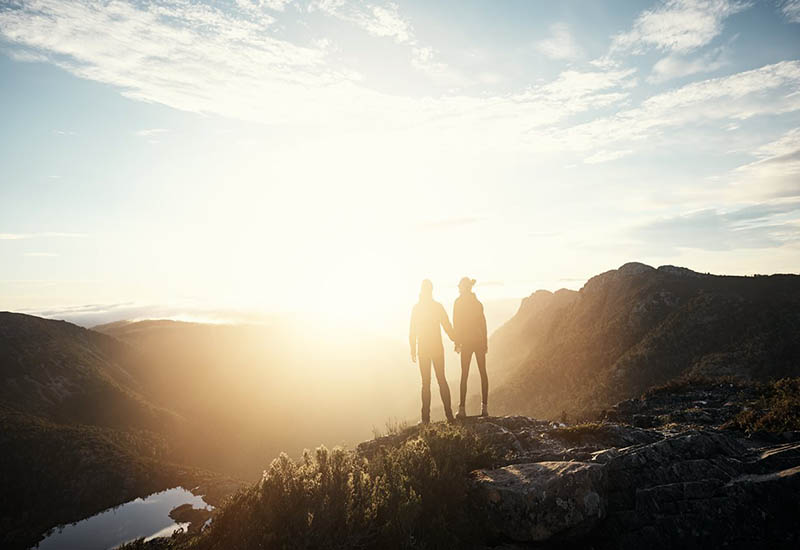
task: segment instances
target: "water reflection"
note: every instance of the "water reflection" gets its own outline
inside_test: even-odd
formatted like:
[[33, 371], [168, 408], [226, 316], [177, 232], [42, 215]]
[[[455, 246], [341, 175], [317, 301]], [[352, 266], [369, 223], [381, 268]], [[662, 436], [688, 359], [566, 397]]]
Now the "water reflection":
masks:
[[171, 509], [187, 502], [196, 508], [210, 508], [203, 499], [182, 488], [178, 487], [154, 494], [144, 499], [139, 498], [112, 509], [107, 510], [74, 524], [68, 525], [51, 533], [36, 547], [40, 550], [107, 550], [140, 537], [151, 538], [157, 536], [169, 536], [174, 530], [189, 524], [177, 524], [168, 515]]

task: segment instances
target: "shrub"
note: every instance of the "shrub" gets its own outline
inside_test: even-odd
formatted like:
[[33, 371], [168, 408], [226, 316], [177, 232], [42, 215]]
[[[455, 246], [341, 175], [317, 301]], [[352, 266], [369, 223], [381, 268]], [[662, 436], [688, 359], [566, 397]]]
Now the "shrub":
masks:
[[800, 378], [785, 378], [762, 387], [759, 399], [750, 407], [738, 414], [726, 427], [732, 427], [751, 432], [761, 431], [772, 432], [779, 432], [800, 430]]
[[332, 549], [339, 548], [453, 548], [476, 536], [476, 527], [466, 520], [467, 471], [494, 464], [495, 457], [472, 433], [459, 426], [435, 425], [422, 428], [417, 436], [391, 447], [384, 447], [370, 459], [339, 448], [329, 450], [322, 446], [313, 453], [307, 451], [297, 463], [284, 454], [274, 460], [260, 482], [235, 496], [220, 512], [208, 530], [186, 545], [205, 550], [240, 548]]
[[648, 398], [664, 394], [679, 393], [701, 389], [709, 389], [724, 384], [732, 384], [739, 387], [748, 385], [748, 382], [728, 376], [712, 377], [703, 375], [689, 374], [671, 380], [662, 385], [652, 387], [644, 393], [643, 397]]

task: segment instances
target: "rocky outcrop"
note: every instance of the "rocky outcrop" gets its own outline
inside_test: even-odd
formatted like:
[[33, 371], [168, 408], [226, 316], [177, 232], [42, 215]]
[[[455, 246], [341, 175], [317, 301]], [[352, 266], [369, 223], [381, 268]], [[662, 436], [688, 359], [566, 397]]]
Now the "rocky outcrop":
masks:
[[475, 515], [481, 518], [495, 535], [523, 542], [532, 542], [558, 538], [572, 538], [587, 534], [605, 515], [606, 508], [605, 489], [605, 468], [599, 464], [569, 461], [551, 461], [512, 465], [492, 470], [480, 470], [473, 472], [471, 504], [476, 508]]
[[169, 512], [169, 517], [178, 523], [188, 523], [188, 532], [192, 533], [196, 533], [200, 532], [205, 523], [212, 517], [213, 513], [211, 510], [200, 508], [194, 508], [191, 504], [187, 503], [179, 506], [173, 509]]
[[[483, 525], [498, 547], [561, 547], [572, 544], [582, 547], [625, 549], [696, 548], [796, 548], [800, 541], [800, 528], [795, 520], [800, 514], [800, 438], [794, 431], [781, 436], [792, 441], [761, 440], [740, 432], [719, 429], [709, 422], [704, 425], [688, 422], [648, 429], [612, 422], [567, 426], [518, 416], [469, 419], [467, 426], [498, 452], [506, 466], [472, 471], [469, 482], [469, 502], [473, 519]], [[698, 400], [689, 392], [681, 392], [694, 409], [720, 409], [719, 404], [734, 399], [719, 387]], [[727, 416], [711, 410], [705, 414], [721, 422]], [[662, 403], [670, 399], [665, 392], [649, 398]], [[635, 409], [642, 415], [650, 401], [645, 398]]]

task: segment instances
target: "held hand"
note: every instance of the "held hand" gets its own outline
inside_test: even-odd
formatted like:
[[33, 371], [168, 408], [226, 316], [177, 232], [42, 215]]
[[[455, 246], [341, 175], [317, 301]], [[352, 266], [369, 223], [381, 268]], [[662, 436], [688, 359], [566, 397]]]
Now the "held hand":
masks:
[[455, 343], [454, 347], [454, 351], [457, 353], [460, 353], [461, 351], [461, 346], [459, 343]]

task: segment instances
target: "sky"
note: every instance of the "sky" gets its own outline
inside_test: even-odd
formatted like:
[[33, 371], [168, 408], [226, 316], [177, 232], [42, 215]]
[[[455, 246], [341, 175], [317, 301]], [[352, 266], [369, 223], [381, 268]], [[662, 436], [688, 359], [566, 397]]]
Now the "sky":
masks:
[[0, 11], [0, 309], [101, 320], [153, 316], [222, 318], [225, 312], [312, 312], [335, 322], [406, 316], [423, 278], [432, 278], [438, 298], [450, 302], [463, 275], [477, 279], [476, 291], [484, 300], [515, 300], [539, 289], [580, 288], [589, 277], [629, 261], [686, 266], [697, 271], [730, 274], [797, 272], [800, 261], [800, 1], [670, 0], [655, 2], [410, 1], [389, 3], [349, 0], [244, 0], [213, 2], [5, 0]]

